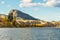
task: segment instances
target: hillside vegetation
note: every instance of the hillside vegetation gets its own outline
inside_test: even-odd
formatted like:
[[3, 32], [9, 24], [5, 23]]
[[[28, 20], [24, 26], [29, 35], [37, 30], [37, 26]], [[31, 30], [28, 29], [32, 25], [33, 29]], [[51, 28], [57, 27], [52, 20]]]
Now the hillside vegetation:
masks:
[[59, 27], [60, 29], [60, 21], [52, 21], [50, 22], [42, 20], [37, 19], [29, 15], [22, 12], [18, 10], [11, 10], [8, 15], [0, 14], [0, 28], [18, 28], [23, 27], [21, 28], [26, 27]]

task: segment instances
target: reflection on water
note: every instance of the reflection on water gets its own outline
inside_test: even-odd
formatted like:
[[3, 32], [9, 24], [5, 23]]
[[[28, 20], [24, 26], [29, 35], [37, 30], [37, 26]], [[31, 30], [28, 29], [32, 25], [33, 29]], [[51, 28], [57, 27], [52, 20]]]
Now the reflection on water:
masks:
[[4, 29], [0, 29], [0, 40], [60, 40], [60, 29], [56, 28], [9, 28], [11, 29], [7, 28], [2, 28]]

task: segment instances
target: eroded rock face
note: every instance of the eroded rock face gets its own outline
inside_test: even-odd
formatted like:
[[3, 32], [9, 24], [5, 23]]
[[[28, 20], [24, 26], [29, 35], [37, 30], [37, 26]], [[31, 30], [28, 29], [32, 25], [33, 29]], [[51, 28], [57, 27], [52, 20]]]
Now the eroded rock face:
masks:
[[17, 17], [20, 17], [27, 20], [39, 20], [29, 15], [18, 10], [12, 9], [14, 10], [9, 11], [12, 12], [14, 12], [12, 13], [17, 12]]

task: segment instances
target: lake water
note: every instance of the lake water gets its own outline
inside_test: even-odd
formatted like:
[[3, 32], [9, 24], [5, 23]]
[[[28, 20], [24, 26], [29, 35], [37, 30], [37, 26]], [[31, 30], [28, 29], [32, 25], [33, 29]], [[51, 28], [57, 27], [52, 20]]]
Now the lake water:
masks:
[[60, 40], [60, 29], [58, 28], [0, 28], [0, 40]]

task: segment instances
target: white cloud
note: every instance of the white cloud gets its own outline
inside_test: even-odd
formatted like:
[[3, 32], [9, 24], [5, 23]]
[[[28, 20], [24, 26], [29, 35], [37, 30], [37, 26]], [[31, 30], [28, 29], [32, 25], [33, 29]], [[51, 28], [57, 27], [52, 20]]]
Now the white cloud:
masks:
[[38, 3], [33, 3], [32, 0], [22, 0], [20, 4], [18, 5], [21, 7], [27, 7], [38, 6], [42, 4]]
[[5, 4], [5, 1], [1, 1], [1, 4]]
[[44, 4], [36, 3], [22, 3], [18, 6], [23, 7], [29, 7], [36, 6], [40, 6]]
[[56, 5], [56, 0], [46, 0], [48, 1], [44, 4], [47, 6], [52, 6]]
[[23, 3], [28, 3], [32, 2], [32, 0], [22, 0]]
[[45, 3], [36, 3], [31, 1], [33, 0], [22, 0], [22, 2], [18, 5], [21, 7], [27, 7], [38, 6], [45, 6], [54, 7], [55, 6], [60, 7], [60, 1], [59, 3], [60, 0], [42, 0], [47, 2]]

